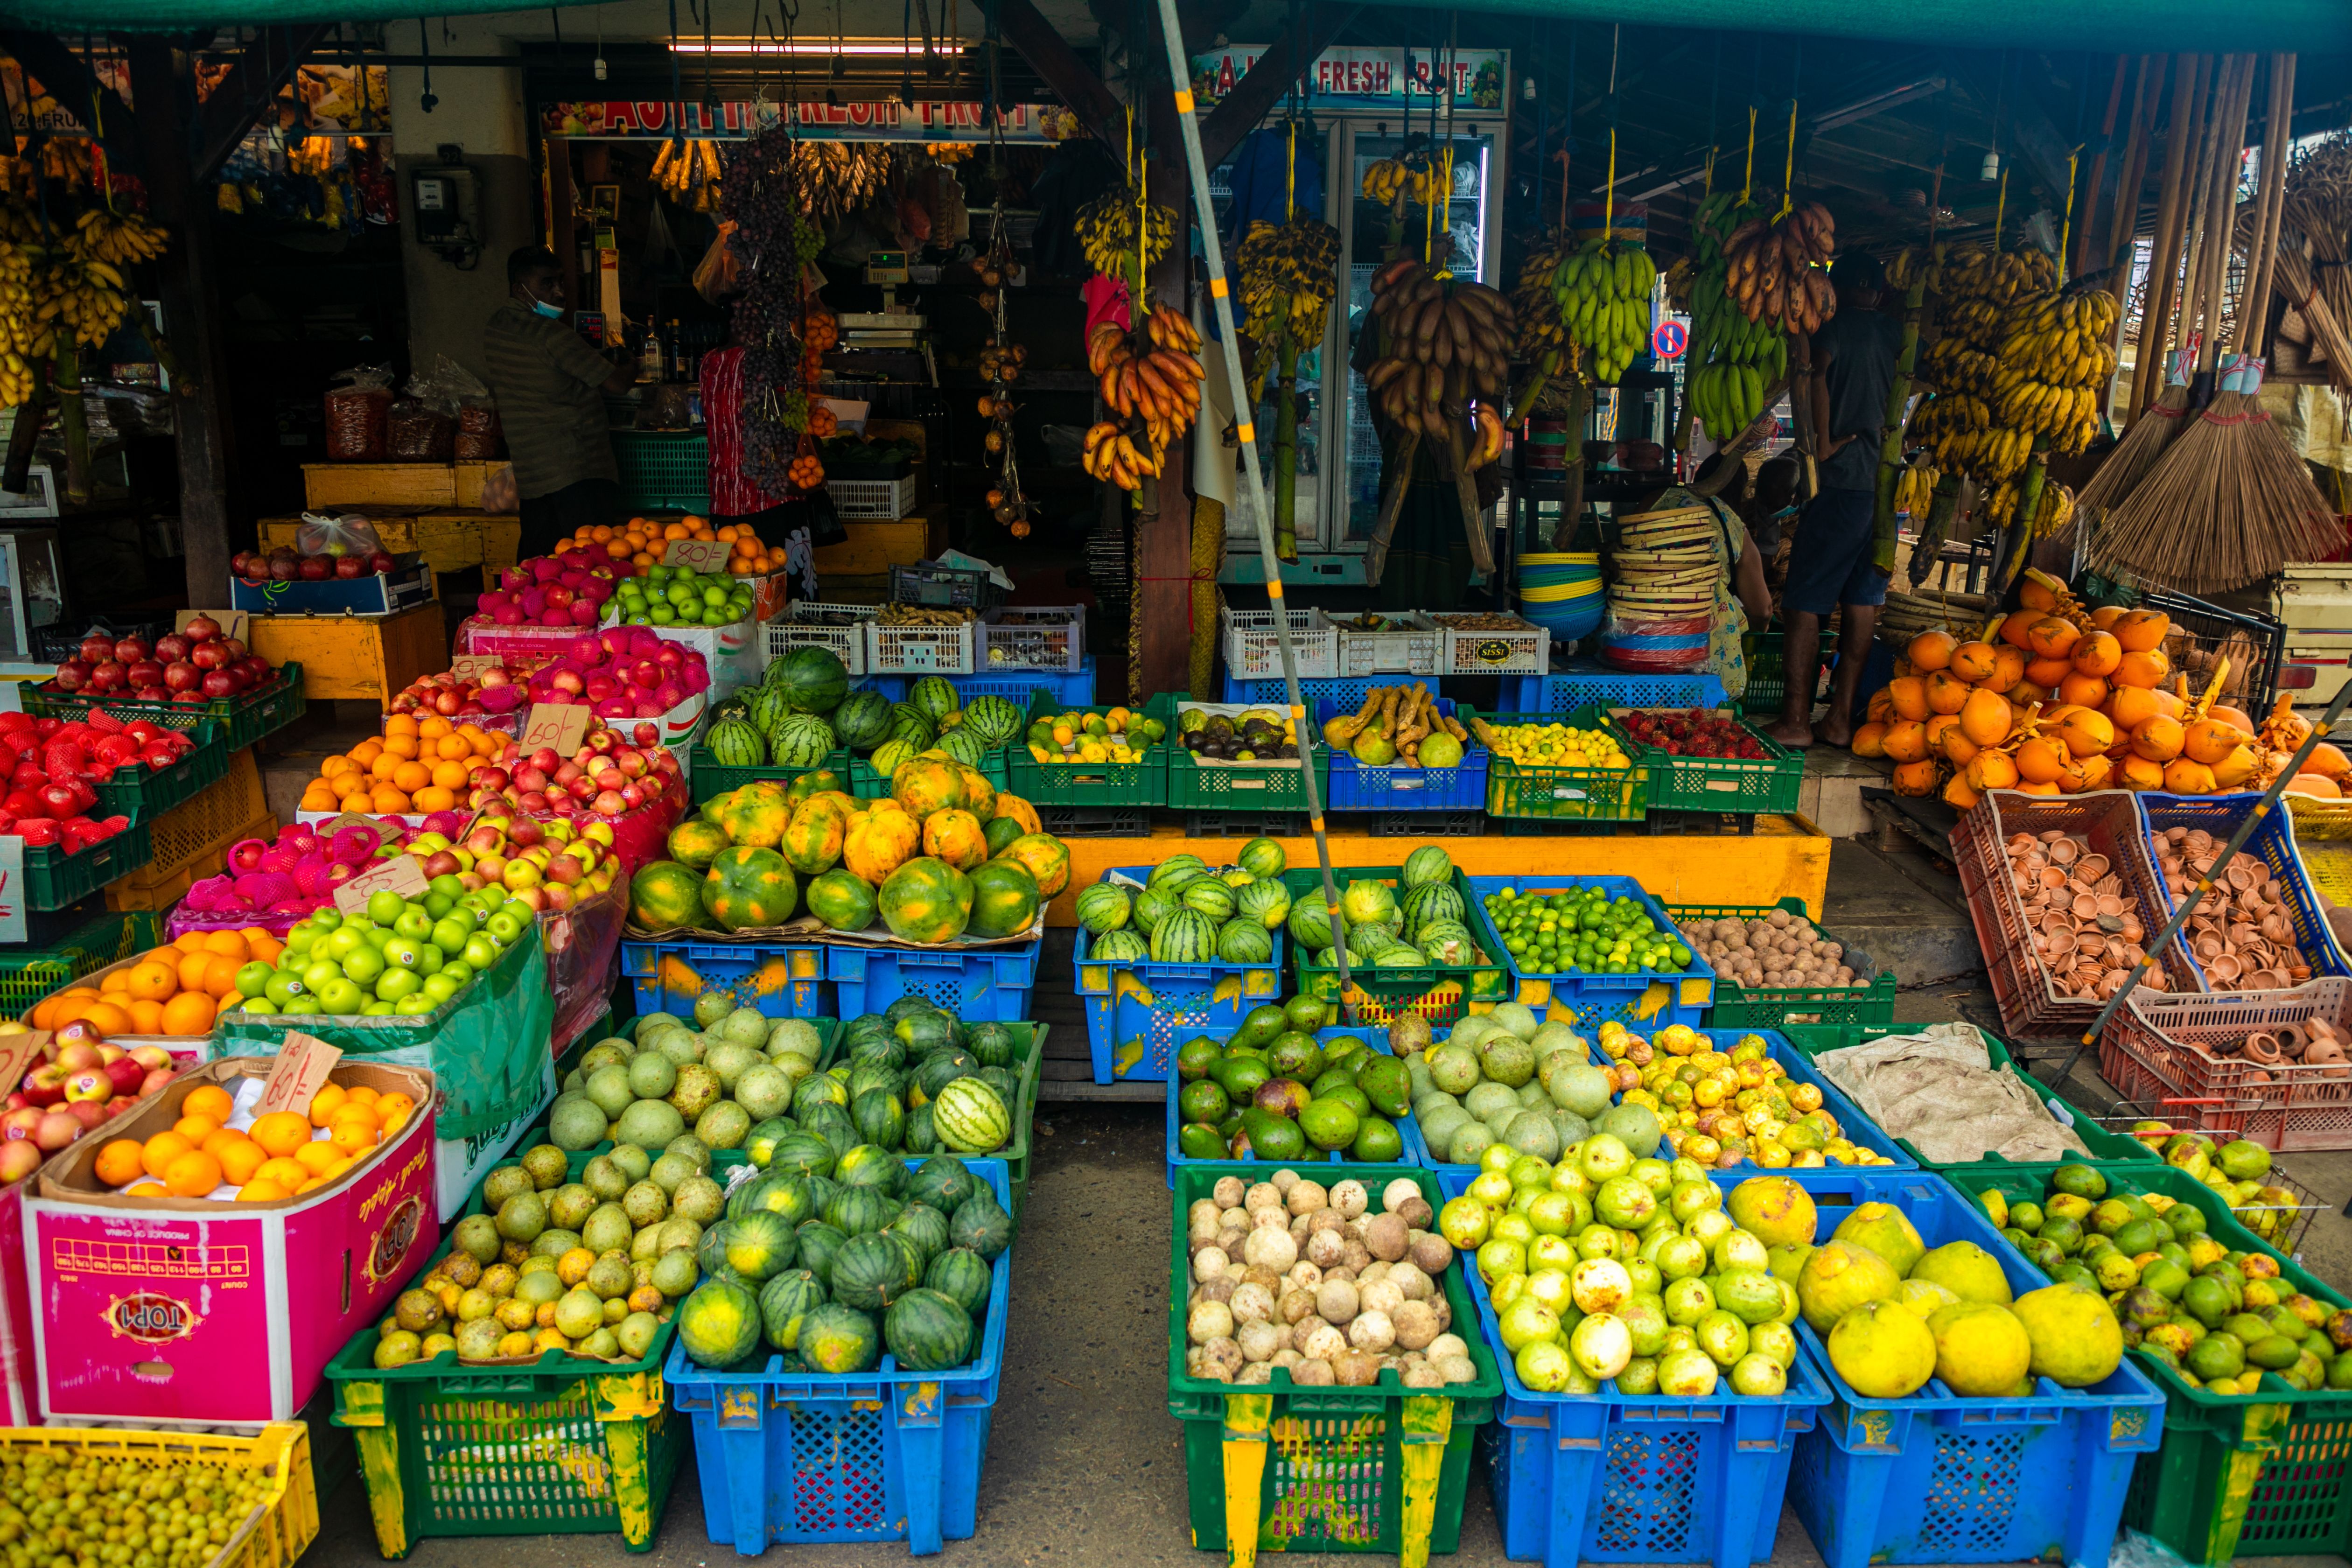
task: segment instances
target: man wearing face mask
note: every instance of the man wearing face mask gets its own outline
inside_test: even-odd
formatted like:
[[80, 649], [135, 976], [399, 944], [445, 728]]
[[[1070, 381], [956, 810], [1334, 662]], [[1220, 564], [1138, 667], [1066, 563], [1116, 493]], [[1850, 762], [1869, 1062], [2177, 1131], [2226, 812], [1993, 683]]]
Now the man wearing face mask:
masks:
[[541, 246], [519, 248], [508, 259], [510, 298], [495, 311], [486, 325], [483, 355], [520, 497], [520, 552], [523, 558], [547, 554], [583, 526], [609, 525], [620, 520], [625, 508], [602, 395], [625, 392], [633, 384], [636, 367], [625, 360], [618, 367], [565, 322], [562, 276], [554, 254]]

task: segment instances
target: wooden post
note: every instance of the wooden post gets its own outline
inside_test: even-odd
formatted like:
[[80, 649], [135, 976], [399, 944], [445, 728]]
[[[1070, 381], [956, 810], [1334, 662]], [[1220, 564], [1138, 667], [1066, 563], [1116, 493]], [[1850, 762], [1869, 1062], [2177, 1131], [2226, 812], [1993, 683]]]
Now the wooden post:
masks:
[[[1219, 439], [1220, 431], [1196, 429], [1171, 439], [1156, 489], [1158, 515], [1139, 518], [1131, 613], [1139, 622], [1139, 656], [1129, 675], [1131, 699], [1139, 702], [1151, 693], [1188, 689], [1192, 636], [1192, 540], [1193, 502], [1190, 446], [1192, 439]], [[1181, 128], [1171, 106], [1156, 112], [1150, 129], [1149, 197], [1178, 214], [1170, 249], [1150, 270], [1149, 285], [1160, 302], [1189, 315], [1189, 232], [1192, 220], [1192, 193]], [[1247, 418], [1247, 387], [1236, 387], [1237, 412]]]
[[195, 94], [182, 74], [189, 59], [157, 35], [131, 34], [127, 44], [140, 144], [152, 216], [171, 231], [173, 241], [157, 265], [164, 331], [171, 340], [180, 372], [173, 387], [181, 489], [181, 521], [189, 601], [199, 607], [219, 602], [226, 590], [234, 547], [229, 531], [233, 429], [226, 406], [226, 362], [216, 307], [225, 290], [215, 265], [211, 193], [196, 191], [190, 167], [190, 110]]
[[2136, 419], [2162, 389], [2162, 366], [2179, 285], [2176, 277], [2191, 181], [2191, 169], [2198, 158], [2202, 114], [2208, 88], [2208, 58], [2184, 54], [2176, 59], [2160, 195], [2128, 408], [2128, 417]]

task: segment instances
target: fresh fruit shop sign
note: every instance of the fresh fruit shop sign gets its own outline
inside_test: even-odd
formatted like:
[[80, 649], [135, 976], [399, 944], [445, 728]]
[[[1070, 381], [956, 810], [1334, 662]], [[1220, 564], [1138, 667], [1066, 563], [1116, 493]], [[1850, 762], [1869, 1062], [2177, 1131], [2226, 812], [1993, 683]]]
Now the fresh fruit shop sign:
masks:
[[[667, 138], [677, 134], [719, 140], [740, 140], [777, 125], [790, 113], [802, 136], [811, 139], [922, 142], [989, 141], [991, 132], [982, 105], [972, 102], [924, 100], [907, 105], [894, 100], [838, 103], [812, 100], [787, 105], [766, 101], [738, 100], [714, 104], [619, 100], [581, 100], [552, 103], [542, 111], [542, 128], [549, 134], [611, 138]], [[1040, 143], [1057, 139], [1049, 132], [1054, 105], [1006, 105], [999, 117], [1003, 141]]]

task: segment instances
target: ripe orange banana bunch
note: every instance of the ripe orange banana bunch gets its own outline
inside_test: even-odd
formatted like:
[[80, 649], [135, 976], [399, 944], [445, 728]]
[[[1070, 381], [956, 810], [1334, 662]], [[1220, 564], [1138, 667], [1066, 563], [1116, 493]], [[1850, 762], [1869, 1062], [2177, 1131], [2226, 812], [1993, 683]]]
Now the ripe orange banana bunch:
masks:
[[1087, 432], [1081, 463], [1092, 477], [1111, 481], [1129, 490], [1139, 489], [1143, 477], [1158, 477], [1164, 470], [1166, 446], [1197, 421], [1204, 373], [1196, 355], [1202, 341], [1189, 321], [1164, 305], [1152, 308], [1143, 318], [1140, 331], [1132, 334], [1109, 321], [1097, 327], [1088, 342], [1088, 367], [1097, 379], [1100, 396], [1116, 418], [1097, 424]]
[[1734, 302], [1750, 321], [1777, 321], [1788, 332], [1813, 332], [1835, 313], [1836, 300], [1825, 270], [1835, 244], [1832, 215], [1816, 202], [1798, 205], [1775, 221], [1757, 217], [1741, 224], [1724, 244], [1728, 268], [1726, 286]]

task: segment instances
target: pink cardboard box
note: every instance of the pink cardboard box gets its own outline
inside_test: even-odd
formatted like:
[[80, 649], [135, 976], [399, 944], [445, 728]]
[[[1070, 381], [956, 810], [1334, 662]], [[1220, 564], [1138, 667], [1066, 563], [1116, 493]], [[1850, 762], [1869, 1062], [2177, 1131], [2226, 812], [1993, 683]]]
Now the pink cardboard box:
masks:
[[[234, 1204], [201, 1199], [123, 1197], [97, 1181], [91, 1168], [102, 1139], [86, 1139], [44, 1168], [24, 1207], [25, 1249], [33, 1300], [35, 1352], [40, 1416], [132, 1421], [142, 1426], [254, 1425], [294, 1419], [321, 1383], [324, 1365], [355, 1335], [373, 1323], [435, 1244], [435, 1080], [429, 1072], [344, 1060], [332, 1069], [332, 1082], [411, 1094], [420, 1110], [369, 1158], [327, 1187], [278, 1203]], [[185, 1072], [110, 1135], [143, 1137], [171, 1126], [196, 1085], [271, 1074], [278, 1058], [230, 1058]]]

